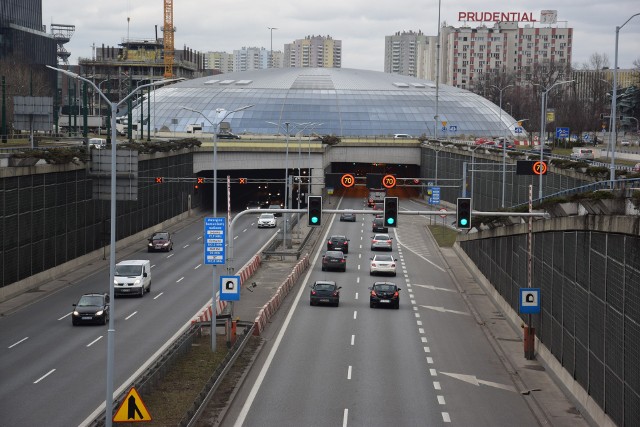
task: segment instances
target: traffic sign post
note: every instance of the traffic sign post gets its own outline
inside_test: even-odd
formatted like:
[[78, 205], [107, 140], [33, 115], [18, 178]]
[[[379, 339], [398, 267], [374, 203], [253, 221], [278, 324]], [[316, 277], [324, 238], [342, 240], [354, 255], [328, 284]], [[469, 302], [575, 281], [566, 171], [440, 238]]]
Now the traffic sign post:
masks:
[[570, 128], [566, 127], [557, 127], [556, 130], [556, 138], [560, 139], [561, 138], [569, 138], [570, 134]]
[[226, 218], [222, 217], [205, 217], [204, 244], [204, 263], [207, 265], [225, 265], [225, 260], [226, 222]]
[[531, 314], [540, 314], [540, 288], [520, 288], [519, 297], [519, 312], [528, 315], [528, 322], [524, 329], [524, 348], [525, 358], [532, 361], [535, 357], [535, 328], [531, 326]]
[[440, 204], [440, 187], [432, 187], [429, 189], [430, 195], [428, 202], [430, 204], [436, 204], [434, 205]]
[[220, 299], [222, 301], [240, 301], [240, 296], [241, 280], [240, 276], [220, 276], [220, 287], [219, 285]]

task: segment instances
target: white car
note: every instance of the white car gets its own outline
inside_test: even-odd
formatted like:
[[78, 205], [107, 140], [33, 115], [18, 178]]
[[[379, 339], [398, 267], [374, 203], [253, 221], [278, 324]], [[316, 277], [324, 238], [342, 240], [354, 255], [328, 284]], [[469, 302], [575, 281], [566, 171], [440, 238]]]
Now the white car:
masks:
[[396, 264], [397, 260], [390, 255], [375, 255], [371, 258], [370, 271], [370, 275], [383, 274], [389, 274], [396, 277]]
[[272, 213], [263, 213], [265, 214], [261, 214], [258, 220], [258, 228], [275, 228], [276, 226], [276, 219], [274, 214]]

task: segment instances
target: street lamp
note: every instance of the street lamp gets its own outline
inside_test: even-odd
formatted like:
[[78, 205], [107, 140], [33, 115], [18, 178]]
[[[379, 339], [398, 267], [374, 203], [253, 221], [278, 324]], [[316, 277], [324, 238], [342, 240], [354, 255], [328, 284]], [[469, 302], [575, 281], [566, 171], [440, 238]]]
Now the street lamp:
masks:
[[[505, 206], [506, 181], [506, 144], [507, 146], [506, 135], [503, 144], [503, 152], [502, 175], [502, 188], [501, 207], [504, 208]], [[510, 126], [516, 125], [521, 126], [521, 123], [529, 119], [521, 119], [512, 123], [506, 128], [508, 133], [508, 130], [512, 127]]]
[[[227, 111], [225, 115], [214, 123], [201, 111], [184, 106], [179, 107], [182, 109], [196, 113], [203, 117], [208, 123], [214, 127], [213, 145], [213, 217], [217, 218], [217, 136], [219, 129], [220, 123], [224, 121], [230, 114], [253, 107], [253, 105], [247, 105], [231, 111]], [[211, 320], [211, 346], [212, 352], [216, 352], [217, 339], [215, 331], [216, 331], [216, 286], [213, 286], [212, 305], [213, 314]], [[213, 264], [213, 283], [216, 283], [218, 276], [217, 264]], [[216, 109], [216, 116], [226, 110], [220, 109]]]
[[616, 26], [615, 39], [615, 55], [613, 75], [613, 87], [611, 113], [611, 119], [613, 126], [610, 130], [610, 135], [609, 135], [612, 154], [610, 168], [610, 187], [613, 188], [615, 177], [615, 148], [617, 141], [617, 136], [615, 123], [617, 100], [617, 81], [618, 59], [619, 32], [629, 21], [635, 17], [640, 15], [640, 13], [636, 13], [630, 17], [620, 26]]
[[[544, 161], [543, 151], [544, 145], [544, 137], [546, 129], [546, 106], [547, 96], [548, 92], [556, 86], [569, 83], [575, 82], [575, 80], [571, 80], [567, 81], [560, 81], [556, 82], [552, 85], [542, 92], [541, 101], [541, 127], [539, 145], [540, 143], [540, 162]], [[539, 174], [539, 200], [542, 200], [543, 196], [542, 180], [543, 174]]]
[[[117, 107], [134, 95], [136, 91], [131, 92], [124, 98], [117, 102], [111, 102], [108, 98], [92, 81], [78, 75], [68, 70], [60, 69], [47, 65], [47, 67], [53, 70], [64, 74], [72, 78], [83, 81], [91, 85], [107, 103], [111, 108], [111, 183], [110, 190], [111, 194], [110, 207], [110, 216], [111, 220], [110, 231], [110, 273], [109, 278], [110, 300], [110, 310], [108, 334], [107, 355], [107, 380], [106, 403], [106, 426], [111, 427], [112, 423], [113, 405], [113, 377], [115, 333], [114, 320], [115, 316], [114, 311], [115, 300], [114, 291], [116, 248], [115, 235], [116, 237], [116, 147], [117, 143], [116, 138], [116, 115]], [[141, 86], [135, 90], [147, 87], [156, 86], [174, 82], [181, 79], [172, 79], [159, 81]]]
[[[502, 198], [501, 207], [504, 208], [505, 206], [505, 193], [506, 171], [505, 172], [506, 164], [506, 139], [507, 137], [505, 133], [505, 138], [503, 142], [503, 146], [502, 167], [503, 171], [502, 194]], [[516, 86], [512, 84], [502, 87], [495, 85], [490, 86], [499, 90], [499, 122], [502, 123], [501, 115], [502, 111], [502, 97], [503, 91], [511, 87]], [[507, 126], [507, 131], [509, 128]]]
[[268, 28], [270, 31], [271, 44], [270, 49], [269, 68], [273, 68], [273, 30], [277, 30], [279, 28], [275, 27], [268, 27]]
[[439, 115], [438, 107], [439, 105], [439, 95], [440, 63], [441, 25], [441, 0], [438, 0], [438, 23], [437, 21], [438, 29], [437, 33], [436, 56], [436, 81], [435, 104], [434, 127], [434, 136], [437, 141], [438, 137]]
[[[311, 189], [312, 170], [311, 165], [311, 158], [310, 154], [311, 150], [311, 131], [308, 136], [308, 178], [307, 195], [310, 195], [312, 190]], [[310, 126], [311, 130], [312, 130], [317, 127], [321, 126], [325, 123], [312, 123]]]

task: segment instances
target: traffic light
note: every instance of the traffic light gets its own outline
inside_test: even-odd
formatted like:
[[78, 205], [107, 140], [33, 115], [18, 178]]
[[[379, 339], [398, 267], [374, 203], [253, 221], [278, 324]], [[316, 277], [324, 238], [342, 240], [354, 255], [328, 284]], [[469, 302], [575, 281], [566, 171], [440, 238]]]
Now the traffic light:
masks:
[[308, 226], [318, 227], [322, 225], [322, 196], [308, 196]]
[[462, 229], [471, 229], [471, 198], [457, 198], [457, 228]]
[[384, 222], [385, 226], [390, 227], [397, 227], [398, 215], [398, 197], [384, 197]]

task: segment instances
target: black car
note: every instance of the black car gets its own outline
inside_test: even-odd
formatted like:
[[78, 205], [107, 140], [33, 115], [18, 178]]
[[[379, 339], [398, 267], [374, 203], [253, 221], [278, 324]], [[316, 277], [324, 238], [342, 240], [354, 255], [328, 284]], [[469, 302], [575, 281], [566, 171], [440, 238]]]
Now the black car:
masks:
[[374, 218], [372, 224], [372, 232], [380, 233], [388, 233], [388, 227], [384, 224], [384, 220], [381, 216], [380, 218]]
[[399, 307], [399, 291], [401, 290], [395, 283], [389, 282], [375, 282], [372, 287], [369, 287], [370, 293], [370, 307], [374, 308], [378, 306], [389, 306], [398, 309]]
[[148, 252], [159, 251], [163, 251], [170, 252], [173, 248], [173, 244], [170, 232], [156, 232], [149, 238], [148, 243]]
[[317, 281], [309, 287], [311, 288], [310, 295], [310, 305], [325, 304], [330, 304], [335, 306], [339, 306], [340, 292], [341, 287], [337, 286], [334, 281]]
[[356, 216], [354, 213], [350, 212], [342, 212], [340, 216], [340, 221], [343, 222], [355, 222], [356, 220]]
[[336, 270], [344, 272], [346, 271], [346, 257], [342, 251], [328, 251], [323, 255], [322, 262], [322, 271], [332, 270]]
[[89, 293], [81, 296], [78, 302], [72, 305], [74, 308], [71, 318], [74, 326], [84, 323], [100, 324], [105, 325], [109, 319], [109, 306], [109, 295], [105, 293]]
[[241, 139], [241, 137], [230, 132], [223, 132], [225, 133], [221, 133], [217, 134], [217, 138], [220, 139]]
[[333, 235], [328, 239], [327, 244], [327, 251], [343, 251], [346, 255], [349, 251], [349, 240], [346, 236], [342, 235]]

